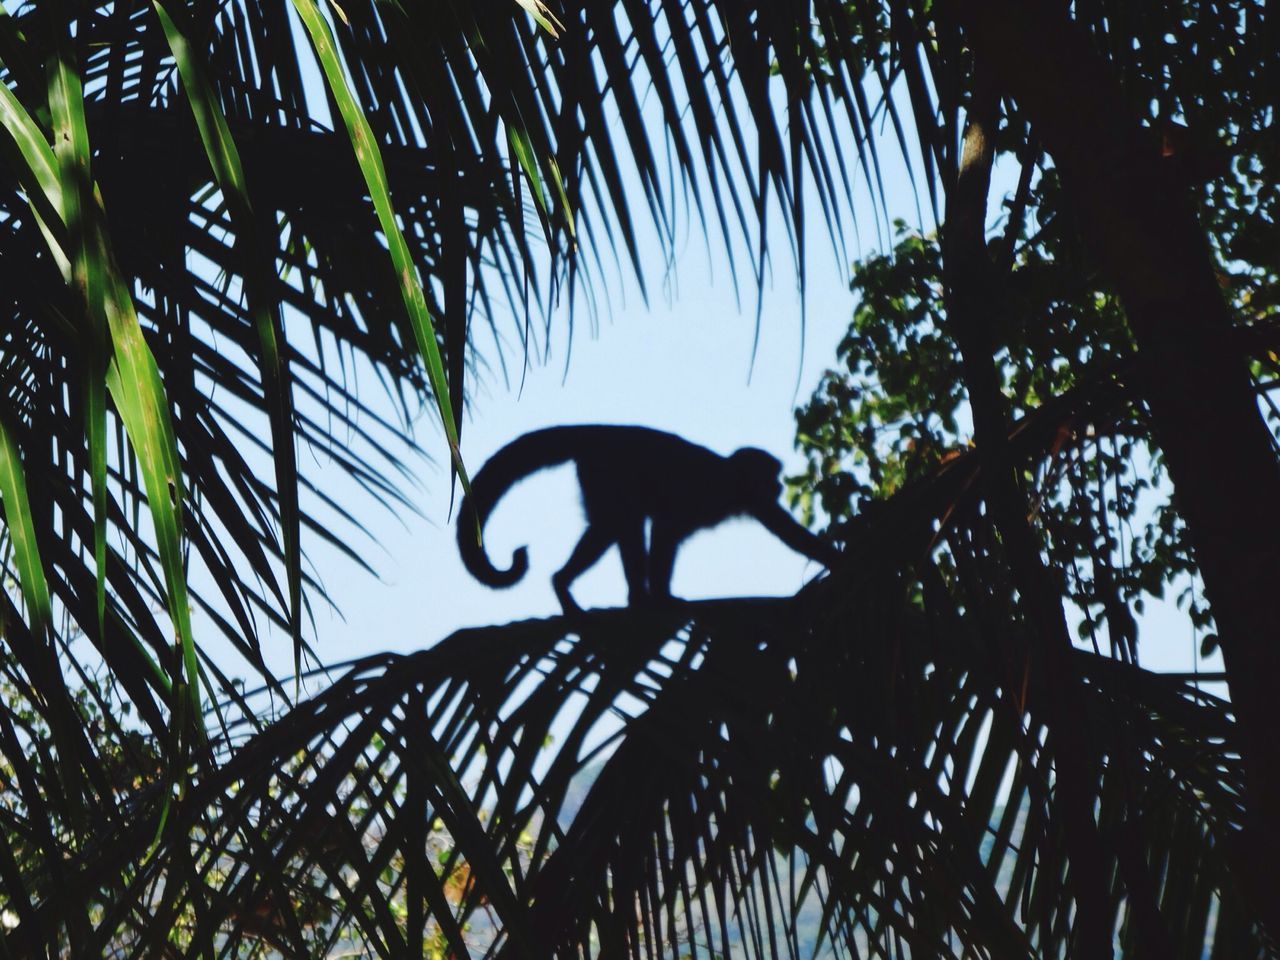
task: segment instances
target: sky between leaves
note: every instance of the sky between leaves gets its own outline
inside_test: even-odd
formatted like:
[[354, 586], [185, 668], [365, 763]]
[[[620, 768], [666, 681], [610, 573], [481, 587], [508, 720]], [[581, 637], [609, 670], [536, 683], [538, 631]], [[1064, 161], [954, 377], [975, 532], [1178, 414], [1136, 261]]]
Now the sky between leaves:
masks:
[[[564, 304], [553, 321], [551, 342], [522, 369], [523, 351], [513, 337], [502, 343], [508, 373], [504, 381], [493, 335], [477, 329], [475, 347], [483, 369], [468, 382], [469, 412], [463, 424], [462, 455], [473, 474], [501, 445], [534, 428], [567, 423], [635, 423], [670, 430], [725, 454], [745, 444], [767, 448], [796, 473], [802, 462], [793, 449], [795, 405], [809, 398], [853, 315], [849, 261], [886, 248], [885, 214], [920, 224], [920, 209], [901, 158], [887, 148], [883, 153], [887, 210], [878, 214], [865, 192], [853, 199], [859, 230], [847, 233], [844, 256], [836, 251], [813, 202], [807, 225], [807, 294], [799, 296], [790, 247], [776, 215], [768, 237], [771, 256], [756, 330], [756, 300], [748, 267], [742, 269], [736, 295], [728, 255], [696, 222], [684, 222], [675, 260], [667, 264], [657, 236], [641, 222], [642, 257], [650, 266], [648, 305], [623, 270], [604, 299], [596, 323], [581, 309], [571, 329]], [[421, 485], [410, 493], [422, 515], [386, 512], [338, 469], [323, 470], [325, 453], [300, 449], [299, 458], [317, 457], [326, 491], [365, 523], [371, 536], [357, 547], [378, 574], [373, 577], [324, 544], [304, 542], [307, 559], [338, 608], [316, 607], [312, 643], [322, 661], [330, 664], [385, 650], [408, 652], [429, 646], [461, 627], [552, 615], [560, 611], [548, 581], [581, 535], [583, 520], [570, 467], [547, 472], [522, 484], [502, 502], [485, 531], [489, 549], [501, 566], [519, 544], [529, 544], [531, 568], [524, 581], [507, 591], [492, 590], [471, 579], [456, 556], [446, 446], [433, 413], [427, 410], [414, 425], [420, 445], [430, 458], [410, 462]], [[781, 545], [756, 524], [741, 520], [695, 536], [679, 554], [673, 590], [685, 598], [791, 594], [820, 571], [818, 566]], [[1143, 622], [1142, 664], [1162, 670], [1193, 670], [1195, 641], [1187, 621], [1168, 603], [1152, 604]], [[583, 606], [618, 606], [626, 600], [617, 552], [613, 550], [574, 586], [575, 595]], [[293, 669], [289, 639], [280, 633], [264, 645], [268, 664], [284, 677]], [[359, 372], [364, 400], [393, 417], [397, 412], [371, 371]], [[196, 618], [198, 636], [216, 656], [215, 632], [205, 617]], [[1013, 186], [997, 171], [995, 192]], [[735, 254], [748, 264], [752, 254], [741, 248]]]

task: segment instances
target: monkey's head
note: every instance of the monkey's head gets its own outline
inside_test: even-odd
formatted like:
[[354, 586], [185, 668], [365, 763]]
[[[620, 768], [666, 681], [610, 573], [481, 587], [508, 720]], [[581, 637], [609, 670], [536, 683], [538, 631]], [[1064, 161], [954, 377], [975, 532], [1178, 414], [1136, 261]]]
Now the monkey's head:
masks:
[[744, 504], [755, 505], [776, 502], [782, 491], [780, 476], [782, 464], [777, 458], [762, 449], [751, 447], [743, 447], [734, 452], [729, 459], [737, 484], [737, 492]]

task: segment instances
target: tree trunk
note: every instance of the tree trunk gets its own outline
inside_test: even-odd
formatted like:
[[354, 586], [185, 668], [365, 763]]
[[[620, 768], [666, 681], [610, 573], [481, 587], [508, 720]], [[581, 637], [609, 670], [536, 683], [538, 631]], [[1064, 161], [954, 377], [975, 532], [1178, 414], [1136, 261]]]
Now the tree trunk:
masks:
[[1139, 348], [1139, 378], [1174, 485], [1176, 502], [1187, 522], [1220, 636], [1245, 764], [1247, 816], [1235, 861], [1256, 908], [1275, 936], [1280, 936], [1280, 887], [1274, 883], [1274, 866], [1280, 862], [1280, 734], [1280, 508], [1280, 472], [1243, 359], [1228, 335], [1233, 319], [1217, 283], [1210, 248], [1187, 195], [1162, 168], [1154, 138], [1126, 103], [1118, 77], [1061, 5], [1040, 0], [984, 0], [954, 5], [976, 55], [995, 71], [1000, 88], [1017, 100], [1053, 159], [1081, 221], [1086, 239], [1117, 289]]
[[1056, 802], [1070, 850], [1072, 887], [1077, 908], [1073, 931], [1074, 950], [1082, 957], [1112, 957], [1112, 930], [1101, 842], [1093, 812], [1098, 759], [1092, 755], [1079, 719], [1084, 716], [1078, 677], [1071, 668], [1072, 645], [1059, 590], [1028, 522], [1028, 504], [1009, 454], [1007, 404], [999, 386], [990, 323], [995, 277], [984, 234], [999, 98], [985, 71], [975, 66], [974, 89], [964, 135], [957, 180], [947, 188], [943, 243], [947, 325], [959, 345], [973, 417], [977, 450], [982, 462], [982, 486], [1035, 638], [1030, 654], [1042, 674], [1051, 677], [1043, 703], [1032, 708], [1047, 721], [1059, 786]]

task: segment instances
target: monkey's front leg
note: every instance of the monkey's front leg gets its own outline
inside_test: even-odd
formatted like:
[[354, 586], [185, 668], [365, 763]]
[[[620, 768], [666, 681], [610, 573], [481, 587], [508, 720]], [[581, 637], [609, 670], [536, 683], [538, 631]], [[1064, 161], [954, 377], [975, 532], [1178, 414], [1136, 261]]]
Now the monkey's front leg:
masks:
[[790, 548], [822, 564], [831, 570], [836, 569], [842, 561], [841, 552], [833, 546], [803, 526], [777, 503], [771, 503], [752, 511], [762, 524]]

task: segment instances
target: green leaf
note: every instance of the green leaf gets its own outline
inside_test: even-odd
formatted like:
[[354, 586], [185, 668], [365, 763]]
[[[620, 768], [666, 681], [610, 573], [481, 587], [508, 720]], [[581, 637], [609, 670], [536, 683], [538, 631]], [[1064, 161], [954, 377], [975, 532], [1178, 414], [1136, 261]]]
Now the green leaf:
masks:
[[549, 213], [546, 195], [537, 161], [527, 134], [517, 127], [509, 126], [507, 131], [510, 145], [517, 161], [529, 182], [534, 199], [541, 213], [545, 215]]
[[[0, 122], [13, 140], [27, 167], [18, 171], [26, 187], [35, 185], [43, 197], [52, 198], [59, 197], [61, 192], [58, 174], [58, 163], [46, 137], [7, 85], [0, 83]], [[59, 204], [55, 209], [61, 218], [65, 214]]]
[[[89, 255], [89, 220], [93, 206], [90, 145], [84, 110], [81, 80], [73, 64], [70, 38], [60, 26], [58, 34], [57, 54], [50, 65], [49, 102], [54, 131], [54, 150], [61, 187], [63, 218], [72, 236], [72, 282], [85, 305], [98, 303], [107, 284], [100, 263]], [[81, 334], [85, 370], [82, 387], [85, 403], [85, 428], [89, 446], [89, 470], [93, 507], [97, 621], [100, 636], [105, 633], [106, 521], [106, 415], [105, 377], [109, 354], [107, 331], [99, 312], [91, 308], [83, 313], [89, 330]]]
[[145, 341], [129, 296], [117, 283], [106, 299], [107, 315], [115, 350], [106, 381], [132, 444], [144, 482], [168, 593], [168, 605], [182, 653], [182, 672], [186, 679], [190, 723], [195, 723], [200, 715], [198, 670], [181, 549], [181, 504], [183, 491], [172, 424], [157, 365]]
[[[70, 282], [72, 270], [65, 248], [65, 214], [61, 205], [61, 192], [58, 174], [58, 162], [43, 131], [6, 84], [0, 83], [0, 125], [6, 130], [17, 153], [13, 165], [40, 230], [46, 239], [51, 254], [64, 278]], [[0, 66], [8, 66], [0, 60]]]
[[[73, 166], [65, 170], [32, 117], [7, 87], [0, 83], [0, 120], [26, 164], [17, 174], [24, 184], [39, 190], [31, 199], [35, 210], [40, 202], [57, 217], [63, 229], [72, 228], [77, 239], [73, 259], [87, 281], [81, 289], [92, 324], [105, 321], [112, 357], [104, 376], [135, 452], [143, 479], [166, 583], [169, 610], [182, 652], [182, 662], [187, 681], [187, 702], [179, 707], [189, 713], [187, 721], [196, 725], [200, 716], [197, 665], [181, 546], [181, 506], [183, 490], [177, 447], [167, 400], [157, 364], [145, 340], [126, 281], [121, 276], [110, 249], [101, 202], [87, 170], [87, 143], [83, 156], [73, 144], [66, 161]], [[57, 66], [50, 97], [63, 113], [54, 123], [75, 139], [77, 126], [83, 126], [83, 99], [72, 105], [80, 84], [67, 75], [68, 65]], [[56, 256], [60, 251], [51, 230], [53, 223], [44, 231]], [[89, 276], [101, 277], [101, 285], [87, 283]], [[78, 217], [74, 223], [67, 223], [72, 212]]]
[[300, 520], [291, 379], [287, 362], [282, 357], [283, 330], [278, 299], [271, 295], [273, 261], [262, 239], [250, 199], [239, 152], [202, 63], [175, 18], [183, 16], [179, 10], [171, 12], [161, 0], [153, 2], [175, 60], [215, 179], [228, 205], [237, 236], [237, 248], [243, 255], [243, 270], [248, 300], [259, 344], [258, 364], [271, 427], [290, 610], [290, 625], [293, 642], [295, 675], [301, 672], [302, 635]]
[[381, 153], [369, 124], [347, 83], [330, 28], [314, 0], [291, 0], [306, 29], [330, 90], [341, 114], [385, 237], [407, 311], [413, 336], [418, 346], [450, 449], [451, 458], [466, 493], [470, 493], [470, 484], [460, 453], [457, 428], [449, 401], [449, 390], [434, 328], [407, 244], [396, 219]]
[[550, 9], [540, 0], [515, 0], [519, 5], [528, 12], [541, 27], [554, 38], [559, 36], [565, 27], [554, 15]]
[[570, 237], [576, 241], [576, 230], [573, 212], [560, 168], [554, 157], [549, 157], [549, 164], [551, 177], [561, 208]]
[[49, 589], [39, 551], [21, 456], [9, 428], [0, 419], [0, 500], [3, 504], [5, 521], [10, 539], [31, 629], [40, 641], [47, 641], [51, 624], [51, 606]]

